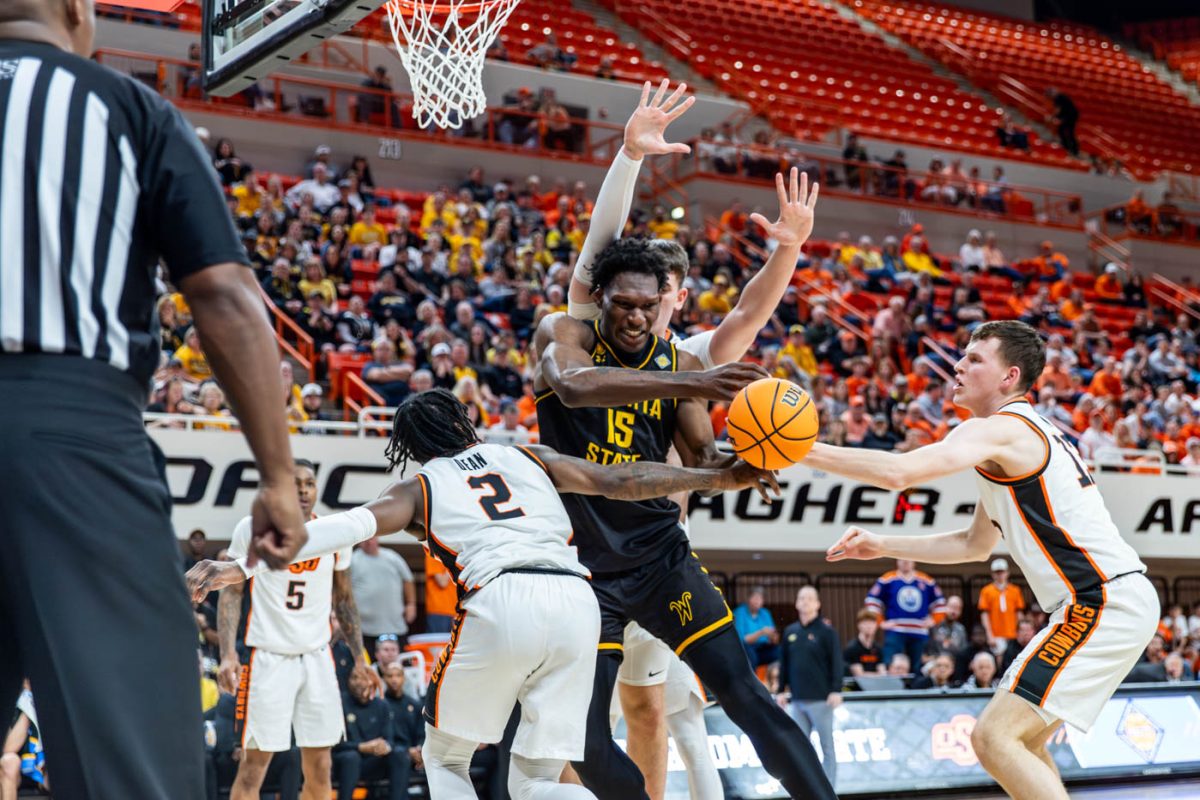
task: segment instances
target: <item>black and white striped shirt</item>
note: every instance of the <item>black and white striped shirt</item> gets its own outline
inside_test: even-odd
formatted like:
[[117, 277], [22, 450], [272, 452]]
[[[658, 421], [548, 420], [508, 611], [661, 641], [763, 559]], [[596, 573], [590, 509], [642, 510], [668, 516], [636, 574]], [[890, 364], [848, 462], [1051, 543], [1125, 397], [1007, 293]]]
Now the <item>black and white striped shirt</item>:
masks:
[[248, 263], [225, 204], [213, 170], [192, 129], [173, 106], [135, 80], [49, 45], [21, 40], [0, 40], [0, 348], [4, 357], [21, 352], [57, 353], [99, 359], [147, 384], [158, 364], [160, 346], [155, 308], [155, 273], [159, 257], [164, 258], [175, 282], [204, 267], [227, 262]]

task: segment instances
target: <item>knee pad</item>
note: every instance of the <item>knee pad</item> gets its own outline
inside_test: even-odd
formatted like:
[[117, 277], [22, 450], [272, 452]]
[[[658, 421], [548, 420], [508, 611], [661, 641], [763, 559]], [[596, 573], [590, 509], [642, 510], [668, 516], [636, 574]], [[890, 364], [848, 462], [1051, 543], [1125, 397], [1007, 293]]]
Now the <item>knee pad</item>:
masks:
[[426, 763], [456, 771], [458, 767], [464, 767], [468, 769], [478, 743], [448, 734], [432, 726], [427, 724], [425, 741], [422, 747], [422, 757]]

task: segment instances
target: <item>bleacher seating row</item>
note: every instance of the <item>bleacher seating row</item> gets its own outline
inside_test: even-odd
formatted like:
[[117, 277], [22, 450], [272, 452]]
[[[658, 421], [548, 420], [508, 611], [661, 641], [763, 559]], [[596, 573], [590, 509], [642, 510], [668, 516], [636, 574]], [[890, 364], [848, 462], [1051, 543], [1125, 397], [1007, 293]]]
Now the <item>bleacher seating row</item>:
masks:
[[1162, 170], [1190, 171], [1200, 167], [1200, 109], [1107, 37], [1090, 27], [1068, 23], [1039, 23], [903, 0], [855, 0], [854, 5], [868, 18], [936, 60], [964, 73], [985, 72], [995, 77], [1007, 74], [1039, 94], [1052, 87], [1066, 93], [1079, 108], [1081, 125], [1097, 126], [1120, 147], [1119, 157], [1137, 177], [1147, 178]]

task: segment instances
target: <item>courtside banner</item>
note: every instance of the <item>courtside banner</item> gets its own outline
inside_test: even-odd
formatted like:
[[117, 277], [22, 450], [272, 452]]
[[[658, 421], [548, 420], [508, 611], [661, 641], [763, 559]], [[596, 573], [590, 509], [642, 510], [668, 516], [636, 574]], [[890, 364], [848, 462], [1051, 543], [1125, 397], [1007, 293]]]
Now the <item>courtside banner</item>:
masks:
[[[783, 499], [767, 505], [752, 491], [691, 498], [690, 535], [697, 549], [824, 552], [851, 524], [882, 532], [922, 534], [964, 527], [970, 520], [978, 492], [972, 475], [963, 473], [900, 493], [872, 487], [796, 465], [779, 473]], [[150, 429], [150, 434], [166, 454], [177, 535], [183, 538], [193, 528], [201, 528], [213, 539], [227, 539], [237, 521], [248, 513], [258, 476], [243, 437], [233, 432]], [[1095, 477], [1120, 530], [1142, 557], [1200, 558], [1200, 476], [1128, 474], [1102, 471]], [[295, 455], [312, 460], [318, 466], [319, 514], [349, 508], [375, 498], [397, 475], [387, 474], [383, 453], [386, 439], [376, 436], [298, 435], [291, 438]]]
[[[977, 719], [990, 697], [989, 692], [907, 693], [871, 696], [847, 693], [845, 703], [835, 711], [834, 743], [838, 761], [836, 789], [839, 796], [907, 795], [911, 792], [995, 786], [976, 758], [969, 739]], [[1048, 746], [1066, 782], [1110, 779], [1115, 781], [1157, 776], [1200, 774], [1200, 683], [1122, 688], [1107, 704], [1095, 726], [1086, 734], [1064, 725]], [[763, 770], [749, 739], [731, 723], [718, 706], [706, 710], [710, 752], [729, 798], [785, 798], [787, 792]], [[685, 768], [671, 740], [668, 767], [667, 800], [686, 800], [689, 796]], [[623, 725], [615, 733], [623, 747]]]

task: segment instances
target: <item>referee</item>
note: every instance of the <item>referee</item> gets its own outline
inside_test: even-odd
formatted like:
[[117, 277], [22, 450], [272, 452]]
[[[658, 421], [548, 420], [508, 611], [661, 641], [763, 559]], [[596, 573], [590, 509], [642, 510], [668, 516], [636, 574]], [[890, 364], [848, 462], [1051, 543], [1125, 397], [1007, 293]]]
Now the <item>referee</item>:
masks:
[[55, 796], [77, 800], [198, 800], [205, 797], [195, 629], [171, 524], [163, 455], [146, 435], [141, 418], [159, 356], [154, 275], [161, 256], [191, 306], [212, 367], [230, 398], [260, 467], [261, 487], [253, 504], [255, 554], [276, 568], [289, 562], [306, 539], [292, 477], [292, 459], [279, 394], [276, 346], [213, 172], [190, 127], [169, 104], [136, 82], [90, 62], [95, 26], [93, 0], [0, 0], [0, 396], [5, 414], [0, 438], [0, 720], [12, 709], [25, 674], [32, 680]]

